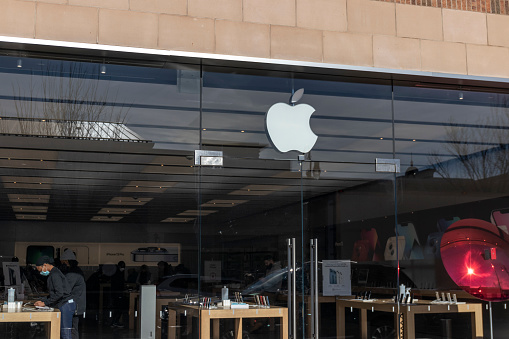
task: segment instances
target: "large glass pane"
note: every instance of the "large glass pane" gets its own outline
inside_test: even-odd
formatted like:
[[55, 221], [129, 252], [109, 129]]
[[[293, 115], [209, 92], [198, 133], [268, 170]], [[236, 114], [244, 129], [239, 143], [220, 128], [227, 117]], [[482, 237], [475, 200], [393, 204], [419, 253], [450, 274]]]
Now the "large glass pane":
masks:
[[[484, 319], [484, 337], [490, 337], [489, 306], [493, 305], [494, 338], [504, 337], [508, 328], [504, 320], [507, 316], [506, 303], [509, 278], [507, 274], [508, 257], [506, 212], [507, 204], [507, 145], [509, 141], [508, 93], [497, 89], [449, 86], [421, 83], [397, 83], [394, 90], [396, 157], [401, 159], [402, 175], [397, 179], [398, 195], [398, 222], [400, 229], [406, 229], [406, 241], [412, 241], [411, 252], [405, 254], [401, 263], [402, 271], [411, 277], [414, 283], [415, 294], [436, 304], [445, 303], [451, 305], [442, 312], [436, 310], [416, 317], [416, 330], [419, 336], [447, 335], [454, 332], [457, 337], [482, 337], [482, 321], [475, 322], [468, 312], [475, 309]], [[454, 302], [454, 298], [467, 305], [467, 312]]]
[[[296, 238], [297, 338], [310, 337], [309, 310], [309, 238], [319, 237], [320, 260], [339, 260], [353, 268], [352, 289], [347, 294], [366, 292], [366, 286], [394, 288], [396, 283], [396, 267], [393, 261], [384, 262], [381, 247], [394, 234], [394, 173], [375, 173], [375, 158], [393, 158], [391, 88], [389, 83], [307, 74], [296, 74], [210, 67], [204, 69], [203, 86], [202, 148], [206, 150], [223, 151], [223, 166], [200, 168], [200, 195], [202, 226], [202, 271], [211, 291], [219, 294], [219, 287], [229, 287], [231, 300], [239, 291], [245, 299], [256, 303], [258, 296], [268, 297], [270, 304], [279, 307], [288, 307], [288, 238]], [[296, 106], [309, 105], [315, 110], [310, 119], [311, 130], [319, 137], [311, 150], [299, 161], [299, 151], [280, 152], [282, 142], [279, 132], [270, 131], [268, 112], [272, 107], [289, 103], [291, 95], [302, 87], [305, 93]], [[277, 336], [281, 326], [280, 319], [260, 319], [247, 322], [243, 328], [244, 334], [252, 337]], [[335, 336], [335, 292], [324, 298], [320, 276], [321, 323], [326, 336]], [[296, 143], [306, 138], [292, 122], [297, 119], [290, 106], [285, 106], [288, 111], [280, 113], [286, 121], [277, 126], [290, 129], [286, 135]], [[370, 280], [358, 277], [372, 267], [387, 267], [385, 280], [376, 278], [376, 270], [372, 270]], [[354, 244], [371, 239], [370, 235], [381, 237], [370, 242], [366, 253], [357, 251]], [[347, 331], [357, 334], [358, 321], [347, 315]], [[225, 323], [220, 325], [221, 333], [232, 333], [233, 323]], [[222, 273], [211, 278], [212, 266]], [[379, 291], [372, 291], [374, 298]], [[394, 319], [388, 323], [393, 327]]]
[[[168, 304], [169, 297], [198, 293], [196, 282], [198, 269], [197, 260], [196, 214], [188, 212], [196, 210], [195, 175], [192, 152], [199, 147], [199, 68], [174, 64], [135, 66], [124, 60], [122, 64], [109, 63], [101, 64], [76, 61], [2, 56], [0, 60], [0, 217], [2, 228], [0, 252], [3, 262], [10, 262], [13, 257], [18, 258], [27, 298], [39, 298], [46, 293], [46, 278], [38, 274], [33, 265], [42, 254], [54, 258], [54, 266], [66, 270], [61, 264], [64, 251], [69, 250], [81, 268], [86, 286], [86, 305], [79, 301], [81, 335], [85, 338], [130, 338], [138, 336], [140, 319], [143, 313], [139, 308], [139, 288], [143, 285], [157, 283], [157, 303], [158, 311]], [[17, 335], [28, 338], [28, 332], [44, 333], [40, 327], [27, 324], [16, 326]], [[166, 335], [166, 326], [159, 326], [164, 313], [157, 312], [158, 334]]]

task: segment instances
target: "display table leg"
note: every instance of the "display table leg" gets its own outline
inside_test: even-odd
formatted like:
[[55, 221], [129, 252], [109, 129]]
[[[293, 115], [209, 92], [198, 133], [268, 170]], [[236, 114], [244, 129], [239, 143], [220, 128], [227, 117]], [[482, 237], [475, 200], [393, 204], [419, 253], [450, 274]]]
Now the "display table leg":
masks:
[[137, 295], [134, 293], [130, 293], [129, 304], [129, 328], [130, 330], [134, 329], [135, 323], [135, 317], [136, 303]]
[[288, 339], [288, 314], [285, 310], [285, 312], [283, 312], [283, 316], [281, 318], [280, 339]]
[[200, 312], [200, 339], [210, 339], [210, 318], [206, 310]]
[[242, 339], [242, 318], [236, 318], [235, 321], [235, 327], [234, 338], [237, 339]]
[[213, 318], [212, 323], [213, 339], [219, 339], [220, 333], [220, 319], [214, 319]]
[[479, 339], [484, 337], [483, 329], [482, 312], [481, 307], [477, 307], [475, 311], [471, 313], [472, 338]]
[[360, 309], [360, 332], [361, 330], [360, 337], [363, 339], [367, 339], [368, 337], [367, 315], [367, 310], [365, 309]]
[[415, 339], [415, 316], [412, 312], [404, 311], [403, 314], [403, 327], [404, 339]]
[[172, 309], [168, 309], [168, 339], [176, 339], [176, 323], [177, 313], [176, 311]]
[[337, 339], [340, 339], [345, 338], [345, 308], [336, 303], [336, 333]]
[[59, 313], [57, 313], [57, 315], [53, 317], [52, 321], [49, 323], [50, 329], [50, 333], [49, 338], [52, 339], [59, 339], [60, 337], [60, 332], [61, 322], [61, 318], [60, 320], [61, 314]]

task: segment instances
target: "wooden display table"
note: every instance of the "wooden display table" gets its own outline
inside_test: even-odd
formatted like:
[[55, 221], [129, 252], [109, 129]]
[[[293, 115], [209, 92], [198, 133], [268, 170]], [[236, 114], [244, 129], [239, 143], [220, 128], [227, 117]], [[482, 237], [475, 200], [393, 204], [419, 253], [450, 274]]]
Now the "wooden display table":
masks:
[[60, 311], [57, 309], [51, 312], [47, 311], [36, 311], [38, 310], [30, 311], [12, 311], [7, 309], [0, 311], [0, 323], [9, 322], [45, 322], [49, 323], [49, 327], [48, 336], [51, 339], [60, 339], [60, 326], [61, 322], [60, 315]]
[[[436, 314], [445, 313], [471, 313], [472, 334], [472, 338], [477, 339], [483, 338], [482, 304], [478, 303], [452, 304], [435, 304], [428, 301], [419, 301], [417, 304], [407, 305], [401, 303], [399, 313], [403, 317], [402, 327], [403, 325], [402, 339], [415, 339], [415, 314], [436, 313]], [[360, 310], [360, 327], [361, 329], [360, 338], [364, 339], [368, 339], [367, 311], [380, 311], [398, 314], [398, 307], [391, 299], [380, 299], [370, 302], [363, 302], [362, 300], [348, 299], [348, 300], [337, 298], [336, 303], [337, 331], [337, 338], [345, 338], [345, 308], [356, 308]], [[395, 316], [394, 325], [397, 330], [398, 327], [398, 316]]]
[[288, 308], [278, 307], [263, 308], [259, 307], [251, 307], [248, 309], [225, 309], [221, 308], [213, 309], [202, 309], [197, 306], [171, 302], [169, 303], [168, 336], [169, 339], [176, 339], [176, 328], [178, 324], [179, 314], [185, 314], [188, 318], [188, 326], [192, 326], [189, 320], [193, 317], [198, 317], [200, 326], [200, 339], [210, 339], [211, 335], [211, 331], [210, 324], [212, 319], [212, 339], [220, 339], [219, 322], [220, 319], [235, 319], [235, 324], [234, 339], [242, 339], [242, 319], [247, 318], [281, 318], [280, 335], [280, 339], [288, 339]]

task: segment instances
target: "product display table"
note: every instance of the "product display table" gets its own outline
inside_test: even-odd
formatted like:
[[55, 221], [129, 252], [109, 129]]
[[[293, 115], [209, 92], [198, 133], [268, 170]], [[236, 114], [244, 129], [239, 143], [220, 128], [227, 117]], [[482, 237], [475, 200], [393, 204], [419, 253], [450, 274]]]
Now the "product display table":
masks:
[[[415, 304], [407, 305], [401, 303], [399, 313], [402, 317], [402, 339], [415, 339], [415, 314], [434, 313], [438, 314], [445, 313], [471, 313], [472, 338], [477, 339], [483, 338], [482, 308], [482, 304], [478, 303], [450, 304], [443, 303], [439, 304], [432, 303], [429, 301], [419, 301]], [[349, 299], [342, 299], [338, 298], [336, 301], [337, 333], [338, 338], [345, 338], [345, 313], [347, 308], [356, 308], [360, 310], [360, 324], [361, 332], [360, 337], [363, 339], [368, 339], [367, 311], [376, 311], [389, 312], [398, 315], [398, 307], [391, 299], [380, 299], [369, 302], [365, 302], [361, 300]], [[398, 316], [395, 316], [394, 325], [398, 329]]]
[[60, 312], [57, 308], [53, 311], [46, 311], [28, 310], [25, 307], [22, 312], [21, 310], [16, 311], [5, 308], [0, 311], [0, 323], [5, 322], [45, 322], [49, 323], [49, 327], [48, 336], [51, 339], [60, 339]]
[[[220, 339], [219, 322], [220, 319], [235, 319], [235, 328], [234, 339], [242, 339], [242, 319], [247, 318], [281, 318], [280, 335], [280, 339], [288, 339], [288, 308], [278, 307], [263, 308], [259, 307], [251, 307], [248, 309], [225, 309], [221, 308], [209, 309], [203, 309], [193, 305], [188, 305], [180, 303], [170, 302], [169, 304], [168, 335], [168, 339], [176, 339], [176, 328], [179, 324], [180, 314], [185, 314], [188, 320], [194, 317], [198, 317], [200, 326], [200, 339], [210, 339], [211, 333], [210, 323], [212, 319], [212, 339]], [[191, 326], [191, 321], [188, 321], [188, 326]]]

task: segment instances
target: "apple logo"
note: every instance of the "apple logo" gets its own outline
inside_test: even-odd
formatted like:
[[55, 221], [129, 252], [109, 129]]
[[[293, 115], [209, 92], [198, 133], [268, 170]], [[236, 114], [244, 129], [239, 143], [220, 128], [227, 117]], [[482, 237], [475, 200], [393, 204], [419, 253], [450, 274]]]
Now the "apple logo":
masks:
[[299, 89], [291, 96], [290, 101], [291, 105], [284, 103], [277, 103], [271, 106], [266, 115], [266, 129], [272, 143], [277, 150], [284, 153], [293, 150], [299, 151], [303, 153], [309, 152], [315, 144], [318, 137], [312, 131], [310, 125], [310, 118], [315, 110], [312, 106], [305, 104], [294, 105], [301, 99], [304, 93], [304, 89]]

